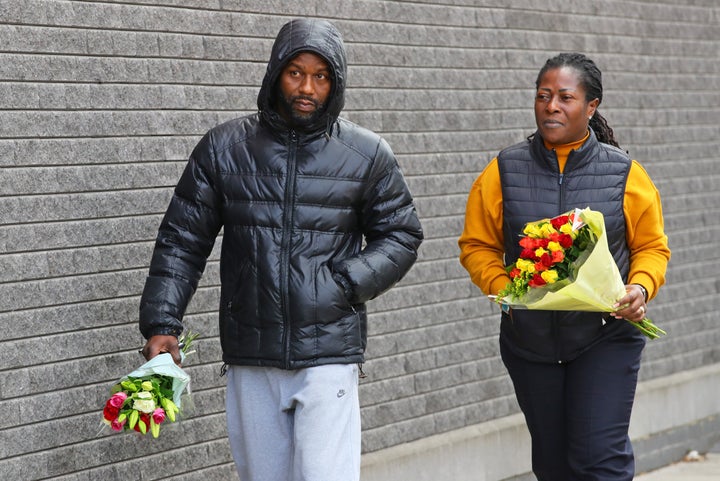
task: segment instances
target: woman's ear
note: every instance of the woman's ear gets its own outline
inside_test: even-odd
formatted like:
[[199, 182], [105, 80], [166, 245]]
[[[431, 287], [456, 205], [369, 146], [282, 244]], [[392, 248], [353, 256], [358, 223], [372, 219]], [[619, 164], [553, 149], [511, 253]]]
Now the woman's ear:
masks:
[[588, 105], [587, 112], [588, 120], [590, 120], [595, 113], [600, 102], [597, 98], [589, 102]]

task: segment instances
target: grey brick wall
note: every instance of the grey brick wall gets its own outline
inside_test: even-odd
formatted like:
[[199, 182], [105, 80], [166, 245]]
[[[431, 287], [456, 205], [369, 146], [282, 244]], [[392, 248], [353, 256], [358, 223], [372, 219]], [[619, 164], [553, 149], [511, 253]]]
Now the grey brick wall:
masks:
[[651, 306], [652, 318], [671, 335], [648, 346], [641, 375], [645, 381], [720, 361], [720, 333], [715, 312], [720, 284], [719, 217], [713, 208], [720, 202], [720, 8], [715, 0], [502, 0], [338, 1], [108, 0], [100, 1], [2, 0], [0, 7], [0, 419], [0, 479], [77, 481], [103, 479], [235, 480], [225, 436], [220, 350], [217, 340], [218, 255], [215, 251], [186, 318], [188, 327], [203, 334], [196, 354], [186, 366], [193, 379], [194, 405], [182, 422], [167, 427], [159, 440], [101, 431], [100, 411], [111, 383], [140, 364], [137, 307], [157, 226], [188, 153], [207, 128], [252, 110], [274, 35], [291, 16], [322, 16], [335, 22], [345, 35], [351, 67], [345, 116], [384, 135], [395, 150], [417, 200], [427, 237], [418, 263], [399, 286], [371, 304], [369, 359], [361, 390], [365, 453], [518, 412], [511, 386], [497, 354], [498, 311], [470, 283], [456, 256], [466, 197], [471, 182], [498, 150], [532, 133], [532, 85], [541, 63], [559, 51], [579, 50], [591, 55], [603, 69], [606, 93], [602, 108], [622, 145], [647, 168], [661, 192], [673, 256], [666, 286]]

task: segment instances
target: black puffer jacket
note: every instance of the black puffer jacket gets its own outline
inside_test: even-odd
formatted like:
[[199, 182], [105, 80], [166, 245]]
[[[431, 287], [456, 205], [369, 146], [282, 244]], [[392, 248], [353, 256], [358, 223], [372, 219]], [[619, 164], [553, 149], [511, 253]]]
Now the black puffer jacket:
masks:
[[[194, 150], [161, 225], [140, 308], [140, 327], [144, 336], [181, 333], [183, 312], [197, 285], [218, 232], [222, 226], [220, 332], [224, 362], [232, 364], [270, 366], [291, 369], [323, 364], [363, 362], [366, 342], [366, 311], [364, 303], [385, 291], [402, 278], [415, 261], [423, 233], [409, 191], [390, 148], [380, 136], [338, 117], [344, 103], [346, 60], [340, 33], [326, 21], [296, 20], [284, 26], [276, 40], [258, 99], [259, 113], [222, 124], [208, 132]], [[276, 80], [286, 62], [301, 51], [310, 51], [323, 56], [332, 68], [333, 85], [325, 116], [308, 132], [294, 132], [273, 109]]]

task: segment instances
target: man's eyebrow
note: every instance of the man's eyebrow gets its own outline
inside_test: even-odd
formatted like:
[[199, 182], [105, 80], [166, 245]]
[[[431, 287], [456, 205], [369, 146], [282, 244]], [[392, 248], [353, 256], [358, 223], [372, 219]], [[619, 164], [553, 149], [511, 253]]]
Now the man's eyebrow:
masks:
[[[301, 69], [302, 69], [301, 65], [293, 61], [289, 61], [285, 66], [284, 69], [290, 68]], [[317, 72], [323, 72], [328, 74], [329, 75], [332, 71], [333, 70], [329, 67], [323, 67]]]

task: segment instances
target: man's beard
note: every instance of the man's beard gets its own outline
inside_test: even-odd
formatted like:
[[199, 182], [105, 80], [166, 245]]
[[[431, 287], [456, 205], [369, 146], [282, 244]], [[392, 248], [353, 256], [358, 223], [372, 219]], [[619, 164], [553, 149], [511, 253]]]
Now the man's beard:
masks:
[[[313, 98], [308, 96], [299, 96], [285, 97], [282, 93], [279, 97], [279, 110], [285, 114], [289, 123], [294, 127], [299, 128], [308, 128], [315, 124], [325, 112], [326, 105], [317, 101]], [[306, 113], [297, 112], [293, 107], [296, 100], [303, 100], [312, 102], [316, 108], [312, 112]]]

